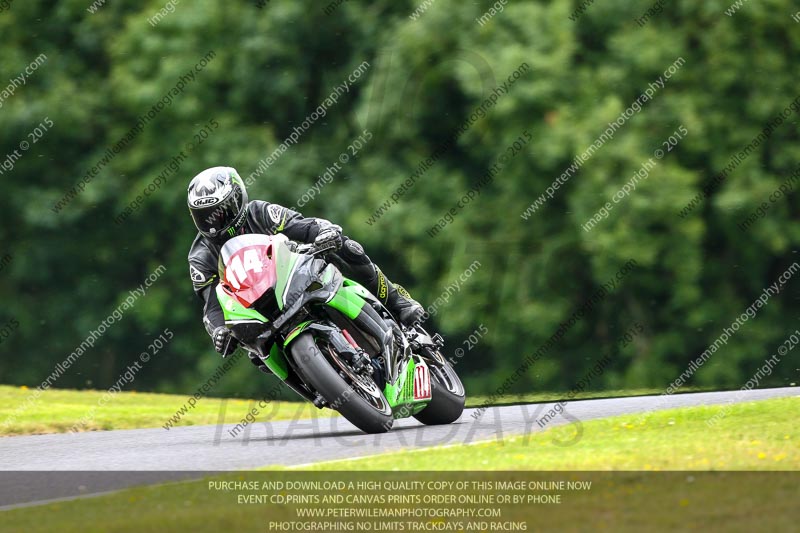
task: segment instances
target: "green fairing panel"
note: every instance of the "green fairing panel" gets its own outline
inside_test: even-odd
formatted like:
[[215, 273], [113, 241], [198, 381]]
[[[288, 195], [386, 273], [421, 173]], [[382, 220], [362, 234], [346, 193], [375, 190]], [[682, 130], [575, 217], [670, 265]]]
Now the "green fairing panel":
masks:
[[[410, 359], [406, 367], [406, 371], [400, 374], [397, 381], [392, 388], [391, 398], [388, 394], [386, 397], [392, 407], [393, 406], [413, 401], [413, 390], [414, 370], [417, 363], [412, 359]], [[388, 383], [387, 388], [388, 390], [389, 384]]]
[[244, 320], [255, 320], [266, 323], [270, 321], [254, 309], [249, 309], [244, 307], [236, 300], [225, 292], [219, 283], [216, 288], [216, 294], [221, 307], [223, 311], [226, 322], [230, 322]]
[[351, 288], [355, 293], [364, 298], [370, 298], [371, 294], [364, 286], [355, 281], [348, 278], [343, 278], [343, 286]]
[[288, 365], [283, 353], [276, 344], [273, 344], [270, 351], [269, 357], [264, 362], [269, 369], [277, 376], [284, 381], [288, 376]]
[[347, 283], [351, 280], [345, 280], [344, 284], [334, 296], [327, 304], [343, 313], [346, 316], [352, 319], [356, 318], [365, 304], [365, 298], [369, 296], [369, 292], [362, 286], [354, 282]]
[[406, 372], [401, 373], [396, 383], [392, 384], [387, 383], [384, 390], [384, 395], [392, 408], [394, 418], [405, 418], [416, 414], [423, 410], [428, 404], [430, 400], [415, 400], [414, 395], [413, 386], [416, 363], [412, 358], [406, 368]]
[[392, 408], [396, 407], [398, 403], [397, 398], [398, 392], [396, 386], [389, 383], [386, 383], [384, 391], [384, 395], [388, 402]]

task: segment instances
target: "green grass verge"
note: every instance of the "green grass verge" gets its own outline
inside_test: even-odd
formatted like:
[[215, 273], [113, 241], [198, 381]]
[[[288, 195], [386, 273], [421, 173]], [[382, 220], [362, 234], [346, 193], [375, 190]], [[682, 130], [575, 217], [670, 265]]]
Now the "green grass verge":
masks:
[[[313, 468], [320, 470], [627, 470], [800, 470], [800, 427], [797, 423], [797, 414], [800, 410], [800, 397], [793, 397], [736, 404], [729, 406], [705, 406], [657, 411], [645, 416], [629, 415], [596, 420], [550, 428], [540, 433], [466, 446], [461, 445], [439, 449], [407, 451], [380, 455], [351, 461], [324, 463]], [[711, 430], [705, 422], [720, 412], [726, 413]]]
[[[339, 471], [331, 474], [334, 479], [354, 479], [349, 470], [550, 470], [662, 469], [693, 470], [732, 469], [755, 470], [777, 469], [798, 471], [800, 463], [799, 431], [796, 421], [800, 398], [788, 398], [732, 405], [714, 430], [708, 430], [704, 421], [722, 411], [726, 406], [694, 407], [653, 413], [644, 423], [635, 423], [637, 416], [625, 416], [583, 423], [583, 438], [571, 447], [554, 446], [553, 440], [573, 439], [575, 426], [556, 428], [525, 438], [511, 438], [506, 441], [409, 453], [394, 453], [352, 461], [321, 464], [318, 469]], [[717, 531], [749, 531], [766, 530], [784, 530], [796, 524], [797, 509], [794, 500], [784, 495], [796, 493], [796, 478], [770, 477], [733, 478], [730, 474], [710, 478], [704, 473], [688, 484], [686, 474], [653, 473], [651, 478], [640, 472], [626, 472], [610, 478], [595, 477], [597, 487], [590, 492], [572, 493], [565, 505], [518, 509], [522, 519], [533, 520], [541, 530], [574, 530], [653, 531], [701, 528], [711, 520]], [[288, 505], [244, 505], [237, 502], [236, 493], [209, 491], [207, 480], [136, 488], [98, 497], [66, 501], [0, 512], [0, 520], [10, 531], [58, 531], [87, 533], [104, 531], [192, 531], [198, 533], [226, 530], [265, 531], [269, 520], [293, 519]], [[232, 473], [223, 479], [264, 479], [264, 473]], [[271, 473], [286, 478], [288, 471]]]
[[[95, 413], [82, 429], [83, 431], [125, 429], [156, 428], [163, 426], [188, 401], [188, 396], [129, 392], [121, 392], [113, 395], [102, 407], [100, 403], [105, 391], [84, 390], [50, 389], [42, 392], [36, 401], [32, 402], [20, 413], [16, 413], [17, 407], [25, 405], [34, 391], [23, 387], [0, 386], [0, 436], [69, 432], [72, 426], [95, 409]], [[218, 423], [224, 405], [224, 423], [238, 423], [258, 403], [251, 400], [235, 399], [203, 398], [196, 402], [195, 407], [183, 414], [175, 426], [186, 426]], [[330, 416], [334, 414], [330, 409], [320, 411], [308, 403], [292, 402], [272, 402], [260, 411], [258, 419], [281, 420], [308, 418], [315, 416]], [[11, 424], [5, 425], [6, 420], [11, 420]]]

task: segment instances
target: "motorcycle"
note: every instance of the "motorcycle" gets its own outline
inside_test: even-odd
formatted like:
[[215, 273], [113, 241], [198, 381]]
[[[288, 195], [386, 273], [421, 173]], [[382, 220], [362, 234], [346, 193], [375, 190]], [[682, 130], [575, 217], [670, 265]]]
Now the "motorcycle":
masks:
[[450, 424], [461, 416], [465, 402], [465, 390], [458, 376], [442, 354], [443, 340], [439, 334], [429, 334], [419, 323], [409, 328], [397, 322], [381, 302], [362, 285], [345, 277], [335, 265], [324, 258], [329, 249], [293, 242], [283, 235], [246, 234], [230, 239], [221, 250], [216, 295], [224, 313], [226, 325], [262, 370], [274, 374], [299, 395], [319, 408], [332, 408], [365, 433], [381, 433], [390, 430], [395, 419], [413, 417], [425, 425]]

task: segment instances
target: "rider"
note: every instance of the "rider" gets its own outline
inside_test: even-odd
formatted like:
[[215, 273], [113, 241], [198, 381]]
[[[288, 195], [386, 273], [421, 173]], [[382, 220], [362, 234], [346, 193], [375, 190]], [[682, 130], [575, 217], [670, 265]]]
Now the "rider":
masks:
[[[251, 233], [273, 234], [283, 233], [291, 240], [318, 245], [333, 246], [333, 251], [327, 255], [345, 274], [362, 284], [380, 299], [401, 323], [410, 326], [422, 317], [424, 310], [401, 286], [391, 283], [376, 265], [368, 257], [359, 243], [343, 235], [341, 227], [321, 218], [305, 218], [297, 212], [279, 205], [257, 200], [249, 201], [244, 182], [232, 167], [213, 167], [203, 171], [193, 178], [188, 187], [188, 206], [195, 225], [199, 232], [192, 245], [188, 257], [194, 291], [204, 303], [204, 326], [212, 339], [216, 350], [224, 357], [232, 353], [239, 344], [225, 325], [224, 316], [215, 293], [219, 253], [225, 242], [233, 236]], [[260, 367], [258, 360], [253, 363]]]

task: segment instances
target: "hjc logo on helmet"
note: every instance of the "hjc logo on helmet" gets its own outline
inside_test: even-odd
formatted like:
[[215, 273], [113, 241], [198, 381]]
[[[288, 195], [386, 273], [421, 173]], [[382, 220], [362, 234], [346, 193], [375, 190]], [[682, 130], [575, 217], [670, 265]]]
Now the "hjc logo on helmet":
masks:
[[192, 207], [202, 207], [210, 205], [215, 203], [219, 200], [216, 198], [210, 197], [206, 197], [204, 198], [200, 198], [194, 201], [192, 205], [194, 206]]

